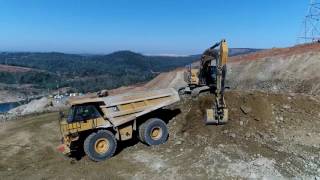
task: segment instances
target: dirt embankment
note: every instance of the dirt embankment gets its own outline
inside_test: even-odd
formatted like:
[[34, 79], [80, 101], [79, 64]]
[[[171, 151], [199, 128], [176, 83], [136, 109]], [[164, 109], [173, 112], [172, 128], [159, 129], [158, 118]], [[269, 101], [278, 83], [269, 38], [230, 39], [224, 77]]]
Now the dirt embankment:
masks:
[[279, 49], [273, 49], [240, 56], [232, 57], [228, 66], [228, 76], [227, 74], [228, 83], [232, 88], [244, 90], [255, 89], [276, 92], [290, 92], [314, 94], [320, 94], [320, 44], [308, 44], [306, 45], [302, 45], [289, 48]]
[[126, 87], [122, 87], [115, 89], [109, 91], [110, 95], [123, 93], [128, 92], [140, 91], [147, 90], [158, 89], [173, 88], [178, 89], [187, 85], [185, 81], [184, 80], [184, 70], [183, 68], [179, 68], [173, 71], [162, 73], [160, 74], [150, 81], [146, 83]]
[[286, 58], [296, 54], [301, 54], [313, 52], [319, 52], [320, 50], [320, 43], [312, 43], [308, 44], [304, 44], [298, 45], [292, 47], [284, 48], [274, 48], [256, 52], [242, 55], [235, 56], [231, 57], [230, 61], [232, 62], [243, 61], [255, 61], [255, 60], [267, 58], [272, 57]]
[[[297, 93], [320, 94], [320, 43], [309, 44], [299, 45], [287, 48], [274, 48], [247, 54], [230, 57], [227, 65], [228, 69], [227, 76], [227, 85], [231, 87], [231, 89], [238, 90], [261, 90], [269, 92], [283, 92], [288, 93], [292, 92]], [[200, 62], [195, 62], [193, 66], [198, 67]]]
[[124, 143], [119, 143], [121, 147], [115, 157], [100, 163], [91, 162], [86, 156], [77, 161], [65, 158], [54, 149], [59, 143], [59, 132], [57, 118], [58, 114], [54, 113], [27, 117], [17, 121], [13, 121], [1, 124], [0, 135], [0, 157], [0, 176], [9, 179], [55, 179], [77, 179], [81, 178], [88, 179], [216, 179], [267, 178], [271, 179], [278, 178], [309, 178], [313, 179], [320, 176], [320, 130], [320, 116], [319, 112], [320, 106], [320, 97], [296, 94], [287, 95], [283, 94], [269, 94], [255, 91], [249, 92], [232, 91], [227, 93], [226, 98], [230, 111], [230, 120], [228, 124], [223, 126], [205, 126], [202, 120], [204, 110], [211, 107], [212, 99], [211, 95], [203, 95], [197, 99], [183, 98], [181, 102], [171, 107], [171, 109], [180, 109], [181, 113], [174, 117], [169, 123], [170, 136], [168, 142], [163, 145], [152, 147], [145, 146], [137, 141], [131, 141]]

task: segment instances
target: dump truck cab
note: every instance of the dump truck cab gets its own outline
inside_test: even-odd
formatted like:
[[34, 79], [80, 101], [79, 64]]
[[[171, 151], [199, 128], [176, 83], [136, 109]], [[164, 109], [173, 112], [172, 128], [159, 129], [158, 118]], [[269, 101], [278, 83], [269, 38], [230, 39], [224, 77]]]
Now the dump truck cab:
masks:
[[92, 119], [95, 119], [103, 116], [101, 114], [94, 105], [90, 104], [85, 104], [83, 105], [76, 105], [71, 107], [69, 111], [66, 119], [68, 123], [72, 123], [77, 122], [84, 121]]
[[79, 151], [79, 148], [83, 147], [85, 153], [94, 161], [100, 161], [111, 157], [114, 153], [117, 146], [117, 142], [132, 139], [133, 135], [137, 135], [140, 141], [148, 145], [156, 145], [164, 143], [167, 139], [168, 135], [166, 124], [155, 112], [180, 100], [178, 92], [173, 89], [165, 89], [161, 90], [144, 91], [133, 93], [127, 93], [113, 96], [82, 98], [69, 100], [70, 108], [68, 114], [60, 119], [60, 128], [62, 136], [62, 143], [57, 149], [65, 154], [69, 154], [75, 151]]

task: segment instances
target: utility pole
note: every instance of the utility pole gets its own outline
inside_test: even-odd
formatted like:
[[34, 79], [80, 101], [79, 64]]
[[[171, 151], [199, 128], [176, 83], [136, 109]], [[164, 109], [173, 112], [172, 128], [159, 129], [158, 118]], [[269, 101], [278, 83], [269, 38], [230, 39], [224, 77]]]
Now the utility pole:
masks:
[[299, 38], [298, 36], [299, 42], [303, 41], [303, 43], [320, 42], [320, 4], [319, 0], [310, 0], [310, 3], [308, 9], [307, 14], [304, 19], [303, 24], [303, 33], [302, 33]]

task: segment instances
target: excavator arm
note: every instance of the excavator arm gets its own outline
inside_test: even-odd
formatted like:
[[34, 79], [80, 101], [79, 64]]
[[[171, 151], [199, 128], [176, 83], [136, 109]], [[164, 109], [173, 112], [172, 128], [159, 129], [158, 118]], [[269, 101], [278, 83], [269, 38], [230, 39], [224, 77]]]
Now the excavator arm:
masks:
[[201, 92], [209, 91], [215, 95], [214, 105], [211, 109], [207, 109], [206, 114], [204, 119], [206, 124], [215, 124], [217, 125], [226, 123], [228, 119], [228, 109], [227, 109], [224, 97], [225, 83], [225, 79], [227, 71], [228, 52], [228, 48], [226, 40], [222, 40], [206, 50], [202, 55], [200, 61], [200, 67], [194, 68], [190, 67], [185, 74], [185, 79], [189, 86], [178, 89], [180, 94], [190, 94], [194, 97], [197, 97]]
[[216, 82], [215, 83], [216, 87], [214, 92], [215, 96], [215, 101], [214, 105], [211, 109], [207, 109], [205, 119], [205, 123], [208, 124], [216, 124], [214, 125], [225, 124], [228, 120], [228, 109], [227, 109], [224, 97], [225, 83], [225, 78], [227, 70], [227, 66], [226, 68], [228, 57], [228, 48], [227, 44], [225, 40], [220, 41], [222, 42], [216, 44], [212, 47], [209, 49], [213, 49], [219, 46], [220, 46], [218, 57], [214, 59], [216, 59], [216, 79], [215, 77]]

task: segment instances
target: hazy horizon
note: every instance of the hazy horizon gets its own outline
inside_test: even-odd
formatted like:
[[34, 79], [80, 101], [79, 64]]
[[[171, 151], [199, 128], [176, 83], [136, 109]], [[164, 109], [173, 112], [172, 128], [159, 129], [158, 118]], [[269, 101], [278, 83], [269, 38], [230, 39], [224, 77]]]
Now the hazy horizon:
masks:
[[[204, 52], [200, 52], [192, 54], [177, 54], [163, 53], [155, 54], [145, 53], [129, 50], [118, 50], [110, 52], [102, 53], [86, 53], [68, 52], [50, 51], [1, 51], [0, 49], [0, 53], [61, 53], [65, 54], [82, 55], [107, 55], [118, 52], [129, 51], [135, 53], [141, 54], [145, 56], [160, 56], [177, 57], [184, 57], [188, 56], [199, 55], [203, 53]], [[234, 48], [230, 47], [228, 48], [235, 49], [261, 49], [259, 48]]]
[[209, 0], [193, 1], [189, 0], [183, 1], [149, 1], [145, 0], [137, 1], [120, 0], [101, 1], [97, 0], [89, 1], [76, 0], [64, 1], [60, 0], [54, 1], [44, 0], [24, 1], [12, 0], [2, 2], [0, 10], [0, 51], [11, 52], [57, 52], [77, 54], [106, 54], [123, 49], [144, 54], [154, 54], [189, 55], [202, 53], [204, 49], [225, 37], [230, 46], [236, 48], [254, 48], [263, 49], [268, 48], [293, 46], [300, 31], [302, 21], [308, 8], [308, 1], [293, 1], [285, 0], [281, 1], [271, 0], [262, 2], [229, 0], [225, 1], [213, 1]]

